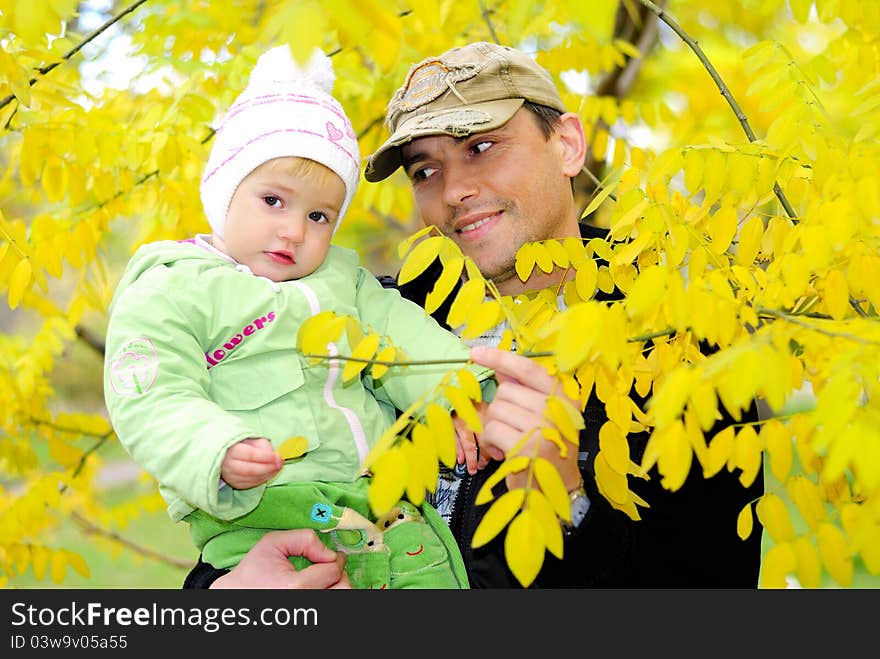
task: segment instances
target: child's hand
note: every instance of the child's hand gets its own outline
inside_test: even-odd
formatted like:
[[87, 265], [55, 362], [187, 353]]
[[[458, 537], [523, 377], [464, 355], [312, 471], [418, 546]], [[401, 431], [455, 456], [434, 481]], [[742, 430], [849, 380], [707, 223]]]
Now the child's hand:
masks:
[[265, 438], [247, 438], [229, 447], [226, 452], [221, 468], [221, 477], [229, 485], [236, 489], [248, 489], [266, 482], [276, 475], [282, 469], [283, 461], [281, 457], [273, 448], [270, 441]]
[[456, 433], [457, 456], [456, 460], [457, 464], [465, 464], [468, 472], [472, 475], [486, 466], [489, 461], [489, 457], [480, 452], [479, 444], [479, 440], [475, 433], [468, 428], [463, 420], [455, 412], [452, 417]]

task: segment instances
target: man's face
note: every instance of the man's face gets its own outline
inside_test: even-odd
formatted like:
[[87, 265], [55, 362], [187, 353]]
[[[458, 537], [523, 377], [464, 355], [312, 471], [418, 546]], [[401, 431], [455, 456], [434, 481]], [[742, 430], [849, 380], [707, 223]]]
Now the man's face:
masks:
[[557, 131], [547, 140], [530, 110], [521, 109], [500, 128], [462, 138], [443, 135], [419, 138], [401, 147], [402, 162], [413, 186], [415, 199], [425, 224], [435, 226], [458, 245], [464, 254], [474, 260], [484, 276], [493, 280], [502, 294], [516, 294], [524, 289], [514, 270], [516, 251], [526, 242], [579, 235], [570, 178], [580, 167], [573, 168], [567, 146]]

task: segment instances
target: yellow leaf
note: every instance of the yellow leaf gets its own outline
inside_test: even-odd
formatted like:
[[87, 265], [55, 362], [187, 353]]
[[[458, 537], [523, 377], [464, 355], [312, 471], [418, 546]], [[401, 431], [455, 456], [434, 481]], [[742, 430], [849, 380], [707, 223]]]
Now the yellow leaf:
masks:
[[410, 281], [425, 271], [426, 268], [437, 258], [445, 238], [438, 236], [431, 236], [418, 243], [409, 253], [403, 263], [398, 278], [398, 284], [401, 285]]
[[44, 46], [46, 41], [46, 33], [58, 34], [60, 26], [57, 16], [53, 13], [45, 10], [41, 3], [34, 3], [27, 0], [14, 0], [14, 6], [6, 6], [11, 10], [12, 26], [15, 32], [27, 46]]
[[609, 466], [601, 452], [596, 455], [594, 463], [597, 485], [601, 494], [612, 503], [623, 504], [631, 500], [626, 476], [617, 472]]
[[549, 273], [553, 270], [554, 266], [553, 260], [550, 252], [543, 243], [535, 243], [533, 246], [535, 261], [540, 270], [545, 273]]
[[[394, 346], [388, 346], [379, 351], [376, 357], [376, 362], [390, 362], [394, 361], [397, 350]], [[389, 367], [388, 365], [384, 364], [373, 363], [370, 370], [371, 374], [374, 379], [379, 379], [388, 371]]]
[[764, 423], [759, 436], [768, 453], [771, 471], [775, 478], [781, 482], [785, 481], [791, 469], [793, 460], [793, 448], [791, 439], [784, 425], [776, 419], [770, 419]]
[[444, 395], [450, 402], [460, 418], [466, 423], [467, 427], [477, 433], [482, 432], [482, 424], [480, 419], [473, 404], [463, 390], [452, 386], [446, 386], [443, 391]]
[[423, 455], [417, 454], [411, 441], [403, 441], [397, 445], [407, 464], [407, 476], [405, 486], [406, 496], [410, 502], [417, 506], [423, 502], [425, 495], [425, 484], [426, 480], [423, 467], [424, 467]]
[[526, 501], [526, 506], [535, 520], [541, 527], [547, 549], [558, 558], [563, 558], [563, 540], [562, 529], [556, 514], [547, 497], [540, 491], [536, 489], [530, 489]]
[[454, 467], [456, 458], [456, 450], [455, 431], [450, 412], [436, 403], [430, 403], [427, 408], [426, 415], [426, 421], [440, 461], [450, 469]]
[[[373, 358], [378, 348], [380, 339], [379, 335], [375, 334], [365, 336], [355, 348], [352, 353], [351, 357], [361, 360], [369, 360]], [[342, 381], [347, 382], [358, 375], [367, 365], [367, 362], [349, 360], [346, 364], [343, 370]]]
[[786, 577], [796, 569], [796, 557], [790, 543], [781, 543], [773, 546], [768, 550], [761, 563], [760, 576], [760, 587], [767, 589], [783, 589], [787, 587]]
[[756, 507], [756, 512], [765, 529], [775, 543], [791, 542], [796, 535], [786, 506], [780, 497], [771, 493], [766, 493], [759, 501]]
[[802, 536], [797, 538], [793, 544], [793, 548], [796, 559], [796, 574], [801, 587], [814, 589], [819, 588], [821, 584], [821, 563], [817, 549], [808, 539]]
[[597, 195], [592, 199], [582, 214], [581, 219], [585, 218], [592, 214], [602, 203], [608, 196], [612, 194], [619, 183], [619, 173], [617, 178], [604, 185]]
[[19, 304], [25, 292], [29, 287], [32, 281], [32, 265], [29, 259], [25, 258], [18, 262], [9, 280], [8, 301], [9, 307], [14, 310]]
[[598, 283], [598, 267], [593, 259], [587, 259], [581, 266], [577, 268], [575, 278], [575, 289], [580, 299], [584, 301], [588, 301], [592, 299], [595, 293]]
[[493, 499], [492, 489], [509, 474], [521, 471], [527, 467], [530, 461], [528, 457], [520, 455], [519, 456], [507, 457], [485, 482], [478, 493], [474, 504], [481, 505]]
[[566, 521], [571, 521], [570, 511], [571, 506], [567, 490], [559, 473], [552, 463], [544, 458], [537, 458], [534, 462], [534, 473], [538, 484], [559, 517]]
[[490, 506], [474, 533], [472, 541], [472, 548], [478, 548], [491, 541], [510, 521], [520, 511], [525, 500], [525, 489], [515, 489], [505, 493]]
[[429, 225], [424, 227], [399, 243], [397, 248], [398, 254], [398, 258], [403, 259], [404, 255], [409, 251], [413, 243], [421, 238], [433, 229], [433, 225]]
[[584, 421], [578, 410], [565, 399], [557, 395], [548, 397], [544, 414], [559, 430], [564, 438], [577, 446], [579, 440], [579, 429], [584, 428]]
[[630, 463], [630, 455], [629, 444], [625, 435], [617, 424], [611, 421], [606, 421], [599, 430], [599, 450], [610, 467], [615, 471], [621, 474], [627, 474]]
[[424, 307], [426, 312], [433, 313], [446, 299], [460, 280], [461, 275], [464, 264], [464, 260], [461, 256], [456, 256], [443, 263], [443, 269], [433, 288], [426, 298]]
[[394, 447], [378, 457], [373, 464], [373, 477], [368, 489], [368, 500], [373, 513], [377, 516], [384, 514], [402, 498], [408, 477], [408, 463], [400, 450]]
[[760, 442], [757, 434], [751, 424], [743, 427], [737, 435], [735, 445], [735, 464], [743, 471], [739, 476], [740, 483], [745, 487], [751, 486], [762, 467], [762, 454]]
[[485, 282], [479, 279], [468, 279], [459, 289], [452, 303], [446, 320], [448, 325], [453, 328], [457, 328], [462, 325], [471, 313], [474, 308], [484, 300], [485, 296]]
[[501, 306], [497, 300], [489, 300], [479, 305], [471, 314], [462, 333], [462, 338], [467, 340], [480, 336], [488, 330], [498, 324], [501, 320]]
[[438, 465], [438, 456], [435, 444], [428, 429], [424, 424], [416, 423], [413, 427], [411, 435], [413, 450], [419, 465], [419, 472], [424, 480], [424, 489], [432, 492], [436, 489], [439, 470]]
[[45, 547], [37, 545], [31, 547], [31, 564], [34, 575], [37, 580], [42, 580], [45, 576], [50, 559], [49, 552]]
[[557, 240], [546, 240], [544, 245], [550, 255], [555, 266], [561, 268], [567, 268], [570, 264], [568, 253], [562, 243]]
[[815, 530], [820, 522], [824, 522], [826, 518], [825, 507], [819, 487], [814, 483], [802, 475], [794, 475], [787, 483], [787, 491], [792, 501], [811, 530]]
[[308, 448], [308, 440], [302, 436], [296, 436], [287, 439], [282, 442], [277, 451], [283, 460], [288, 460], [300, 457], [305, 454]]
[[528, 510], [524, 510], [509, 525], [505, 539], [505, 555], [508, 566], [513, 574], [524, 588], [529, 586], [538, 574], [543, 563], [545, 545], [540, 524]]
[[532, 243], [524, 243], [518, 250], [515, 257], [515, 267], [517, 274], [521, 281], [526, 281], [530, 276], [536, 264], [536, 244]]
[[657, 308], [663, 301], [669, 273], [664, 266], [653, 266], [644, 270], [634, 282], [625, 299], [625, 306], [628, 316], [635, 319], [645, 317]]
[[345, 326], [346, 317], [338, 317], [333, 311], [323, 311], [308, 319], [301, 325], [297, 333], [297, 350], [305, 354], [327, 354], [327, 344], [337, 340]]
[[737, 517], [737, 533], [741, 540], [746, 540], [751, 535], [753, 528], [752, 505], [751, 502], [743, 507]]
[[811, 7], [813, 3], [813, 0], [789, 0], [789, 4], [791, 8], [794, 18], [800, 23], [806, 23], [809, 17]]
[[474, 374], [469, 370], [465, 368], [457, 370], [456, 375], [463, 391], [471, 400], [478, 401], [482, 401], [482, 391], [479, 382]]
[[839, 528], [829, 523], [822, 523], [817, 530], [817, 538], [819, 553], [824, 564], [829, 573], [838, 584], [845, 588], [851, 586], [853, 575], [853, 562], [847, 542]]
[[753, 216], [744, 225], [740, 233], [739, 239], [736, 252], [736, 263], [741, 266], [748, 267], [752, 265], [758, 254], [764, 234], [764, 224], [761, 216]]
[[68, 551], [66, 554], [68, 563], [73, 570], [83, 577], [88, 578], [90, 577], [90, 571], [87, 564], [81, 555]]
[[709, 222], [709, 233], [712, 241], [710, 247], [711, 251], [717, 255], [724, 253], [730, 245], [737, 231], [738, 218], [736, 208], [732, 206], [725, 205], [720, 208], [712, 217]]
[[710, 478], [720, 471], [724, 467], [733, 451], [736, 433], [734, 426], [727, 426], [710, 440], [706, 456], [706, 461], [703, 465], [703, 470], [704, 478]]
[[52, 581], [56, 584], [62, 584], [66, 572], [67, 564], [66, 553], [62, 551], [56, 551], [51, 553], [50, 566], [50, 573]]
[[634, 45], [622, 39], [614, 39], [613, 44], [618, 50], [629, 57], [637, 59], [641, 57], [641, 54], [638, 48]]
[[847, 316], [849, 312], [849, 289], [843, 273], [838, 270], [832, 270], [827, 275], [824, 280], [822, 288], [824, 302], [829, 314], [836, 320], [841, 320]]
[[582, 239], [568, 237], [563, 240], [563, 245], [569, 260], [571, 267], [580, 268], [586, 262], [588, 258], [585, 246]]

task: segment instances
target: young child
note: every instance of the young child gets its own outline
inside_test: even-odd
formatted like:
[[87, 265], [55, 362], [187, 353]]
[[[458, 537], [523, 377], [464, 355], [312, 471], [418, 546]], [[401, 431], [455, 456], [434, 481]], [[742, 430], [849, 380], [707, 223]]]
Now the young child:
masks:
[[[467, 359], [468, 349], [418, 307], [378, 283], [351, 251], [330, 244], [357, 188], [360, 172], [359, 146], [347, 116], [330, 93], [335, 78], [328, 58], [317, 51], [304, 70], [296, 65], [286, 45], [262, 54], [246, 88], [229, 109], [217, 131], [201, 184], [201, 200], [213, 233], [182, 241], [161, 241], [140, 247], [129, 262], [111, 302], [104, 376], [105, 399], [113, 426], [129, 454], [157, 480], [172, 519], [186, 521], [205, 561], [217, 567], [232, 567], [265, 532], [281, 528], [314, 528], [327, 546], [346, 553], [346, 571], [354, 588], [449, 588], [468, 587], [460, 554], [447, 526], [428, 504], [418, 508], [403, 500], [383, 520], [372, 519], [366, 495], [369, 481], [358, 474], [369, 449], [395, 419], [395, 408], [404, 409], [439, 383], [446, 370], [438, 366], [391, 369], [377, 382], [366, 376], [343, 385], [340, 361], [310, 366], [295, 350], [297, 332], [303, 321], [325, 310], [353, 316], [403, 349], [412, 360], [441, 356]], [[285, 463], [276, 449], [293, 435], [308, 439], [307, 453]], [[490, 382], [491, 372], [473, 365], [471, 370], [481, 382]], [[351, 354], [343, 337], [332, 354]]]

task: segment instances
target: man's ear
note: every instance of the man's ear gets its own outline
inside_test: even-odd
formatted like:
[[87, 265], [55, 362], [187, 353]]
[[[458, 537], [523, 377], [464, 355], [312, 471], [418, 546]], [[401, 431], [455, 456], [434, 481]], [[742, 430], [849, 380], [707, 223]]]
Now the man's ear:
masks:
[[564, 173], [573, 178], [580, 173], [585, 161], [587, 149], [586, 140], [581, 120], [575, 113], [568, 112], [561, 115], [556, 126], [556, 135], [561, 149], [562, 163]]

